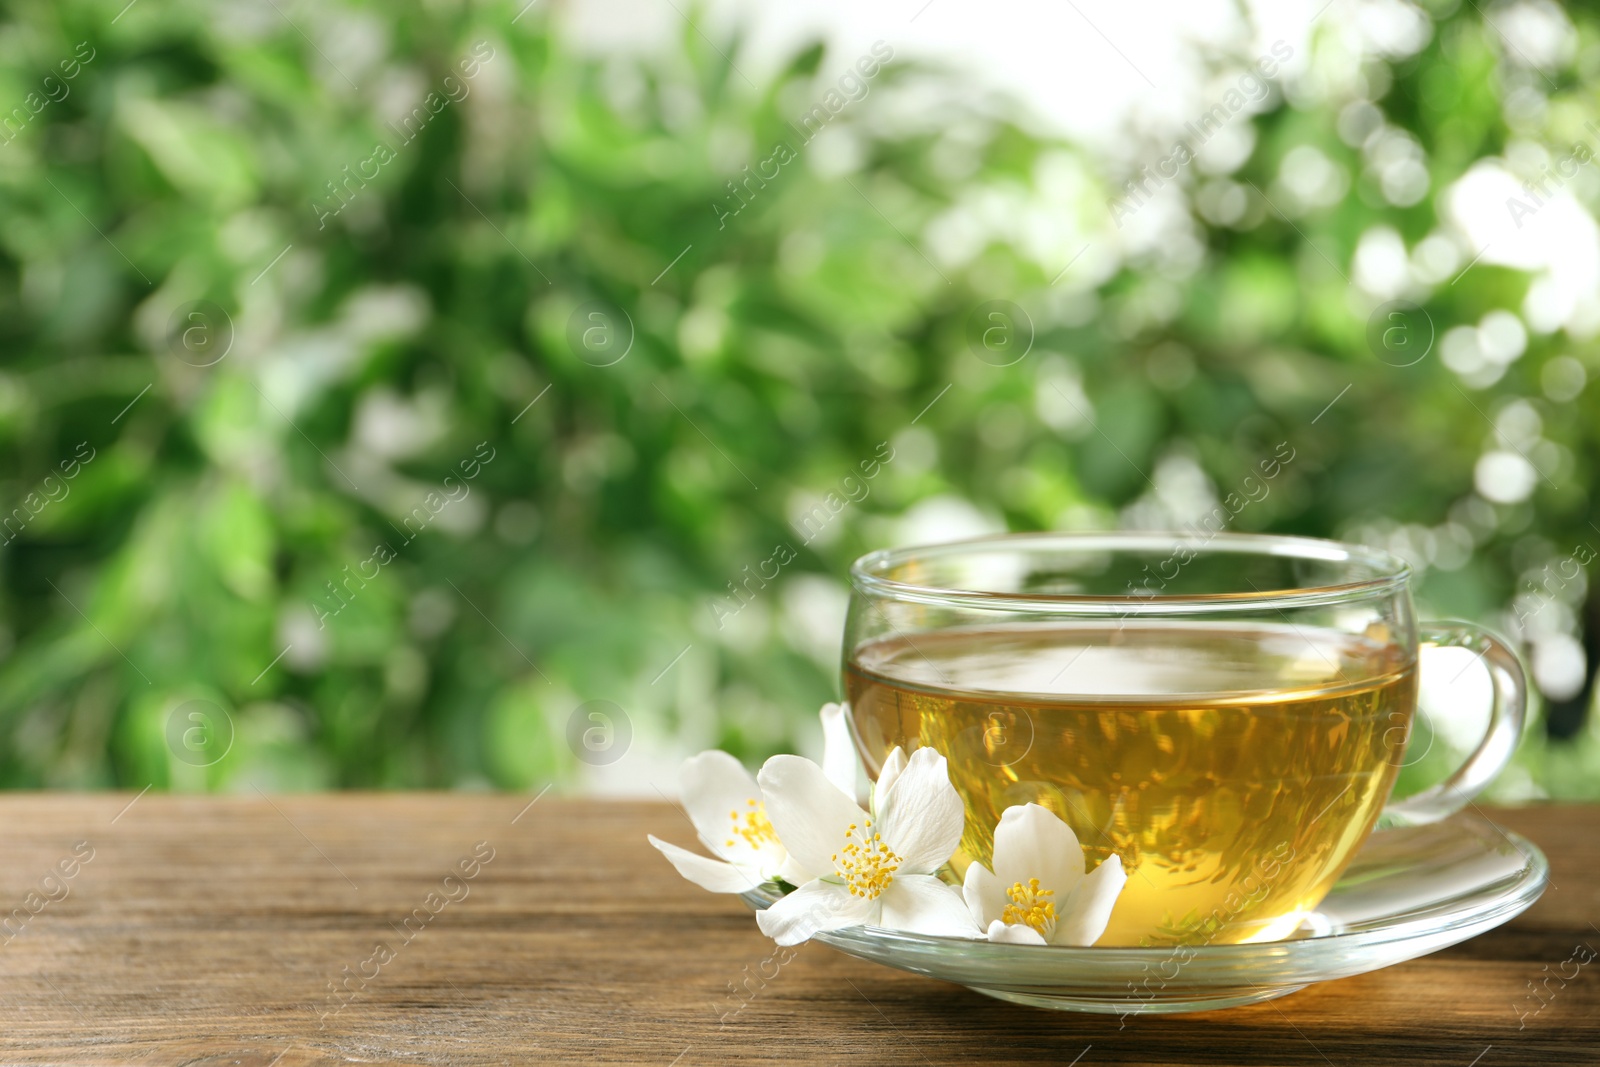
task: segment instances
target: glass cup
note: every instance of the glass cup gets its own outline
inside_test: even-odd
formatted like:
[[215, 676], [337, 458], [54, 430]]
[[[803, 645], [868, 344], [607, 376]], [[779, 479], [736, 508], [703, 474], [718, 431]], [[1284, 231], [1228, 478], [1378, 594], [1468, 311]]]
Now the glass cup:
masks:
[[[1225, 944], [1283, 939], [1308, 920], [1374, 826], [1432, 823], [1462, 808], [1507, 763], [1522, 732], [1526, 685], [1517, 657], [1501, 639], [1474, 625], [1416, 623], [1405, 562], [1384, 552], [1311, 538], [1229, 534], [1200, 538], [1176, 534], [1018, 534], [872, 553], [855, 562], [844, 644], [844, 681], [856, 743], [873, 778], [891, 748], [932, 746], [944, 755], [966, 808], [966, 831], [952, 863], [957, 877], [974, 861], [990, 864], [994, 830], [1005, 807], [1032, 802], [1047, 807], [1074, 828], [1090, 869], [1115, 852], [1129, 877], [1099, 945]], [[1389, 800], [1415, 717], [1419, 648], [1469, 648], [1487, 665], [1494, 696], [1486, 737], [1448, 779], [1402, 801]]]

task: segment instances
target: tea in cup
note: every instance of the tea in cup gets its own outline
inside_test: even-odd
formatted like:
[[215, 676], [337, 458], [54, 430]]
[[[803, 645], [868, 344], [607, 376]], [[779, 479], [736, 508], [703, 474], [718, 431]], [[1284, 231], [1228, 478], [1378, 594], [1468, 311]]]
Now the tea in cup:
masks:
[[[1074, 828], [1091, 868], [1115, 852], [1129, 876], [1099, 945], [1223, 944], [1281, 939], [1305, 924], [1381, 817], [1404, 825], [1441, 819], [1464, 805], [1508, 759], [1522, 725], [1525, 685], [1516, 657], [1500, 639], [1468, 624], [1419, 627], [1414, 620], [1405, 562], [1382, 552], [1316, 539], [1249, 535], [1041, 534], [1011, 536], [874, 553], [856, 562], [845, 646], [844, 683], [858, 746], [872, 775], [892, 748], [932, 746], [947, 757], [952, 782], [966, 806], [966, 832], [951, 865], [959, 878], [971, 862], [991, 863], [994, 829], [1006, 807], [1033, 802], [1048, 808]], [[1445, 782], [1401, 802], [1388, 803], [1415, 717], [1419, 646], [1462, 645], [1482, 654], [1497, 692], [1487, 738], [1466, 764]]]

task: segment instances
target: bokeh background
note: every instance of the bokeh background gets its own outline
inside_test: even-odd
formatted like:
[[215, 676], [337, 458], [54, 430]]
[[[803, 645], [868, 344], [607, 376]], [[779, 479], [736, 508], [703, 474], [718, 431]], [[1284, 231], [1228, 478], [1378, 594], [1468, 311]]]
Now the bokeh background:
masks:
[[[1243, 493], [1229, 528], [1346, 537], [1394, 550], [1415, 565], [1423, 616], [1476, 618], [1515, 639], [1542, 694], [1529, 738], [1492, 795], [1499, 800], [1600, 796], [1600, 724], [1590, 712], [1600, 651], [1600, 598], [1587, 581], [1600, 541], [1591, 489], [1600, 443], [1600, 226], [1600, 18], [1548, 2], [1420, 4], [1342, 0], [1295, 10], [1191, 5], [1203, 33], [1154, 28], [1111, 4], [1052, 9], [1035, 33], [999, 32], [950, 0], [837, 18], [837, 31], [736, 6], [252, 0], [40, 0], [6, 5], [0, 41], [0, 785], [21, 788], [560, 788], [609, 792], [669, 791], [679, 758], [715, 744], [749, 759], [816, 747], [815, 707], [834, 696], [848, 562], [870, 548], [995, 530], [1180, 528]], [[1436, 671], [1410, 781], [1436, 777], [1472, 739], [1476, 675]], [[1245, 479], [1285, 445], [1294, 457], [1263, 490]], [[939, 24], [989, 71], [926, 44]]]

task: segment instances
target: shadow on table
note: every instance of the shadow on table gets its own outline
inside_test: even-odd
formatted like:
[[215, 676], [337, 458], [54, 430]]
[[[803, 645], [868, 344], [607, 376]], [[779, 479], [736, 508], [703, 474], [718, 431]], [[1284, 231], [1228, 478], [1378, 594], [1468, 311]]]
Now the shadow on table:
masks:
[[847, 1059], [878, 1063], [934, 1064], [970, 1059], [991, 1063], [1084, 1063], [1306, 1064], [1314, 1065], [1439, 1063], [1482, 1067], [1510, 1063], [1568, 1063], [1576, 1049], [1600, 1049], [1600, 982], [1587, 974], [1545, 1001], [1530, 996], [1525, 979], [1540, 975], [1540, 967], [1527, 961], [1556, 955], [1570, 936], [1512, 929], [1485, 935], [1463, 946], [1368, 975], [1310, 987], [1283, 998], [1248, 1006], [1201, 1013], [1105, 1015], [1049, 1011], [1005, 1003], [958, 987], [867, 965], [835, 953], [817, 952], [808, 963], [816, 972], [804, 991], [775, 989], [766, 1004], [754, 1003], [725, 1029], [738, 1042], [759, 1036], [772, 1053], [807, 1061]]

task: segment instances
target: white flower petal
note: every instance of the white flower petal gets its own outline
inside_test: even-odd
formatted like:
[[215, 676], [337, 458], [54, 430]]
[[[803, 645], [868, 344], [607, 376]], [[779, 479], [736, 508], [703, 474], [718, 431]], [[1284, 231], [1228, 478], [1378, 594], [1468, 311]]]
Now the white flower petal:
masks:
[[[733, 756], [718, 750], [708, 750], [686, 760], [679, 776], [684, 808], [706, 846], [720, 857], [735, 863], [759, 864], [757, 854], [760, 850], [732, 831], [734, 824], [733, 813], [744, 814], [755, 809], [750, 802], [761, 803], [762, 794], [754, 778]], [[782, 858], [765, 857], [775, 869]]]
[[852, 798], [857, 796], [857, 775], [858, 761], [845, 706], [837, 703], [830, 703], [823, 706], [820, 713], [824, 739], [823, 760], [822, 765], [824, 773], [841, 791]]
[[782, 946], [793, 945], [807, 940], [816, 933], [866, 923], [878, 909], [876, 901], [854, 896], [841, 884], [814, 879], [757, 913], [758, 925], [762, 932]]
[[1065, 906], [1058, 911], [1058, 922], [1051, 940], [1053, 944], [1069, 946], [1089, 946], [1094, 944], [1104, 932], [1115, 904], [1127, 880], [1119, 855], [1113, 854], [1084, 878], [1065, 901]]
[[982, 932], [971, 916], [959, 891], [930, 875], [897, 875], [881, 896], [882, 914], [880, 925], [886, 928], [939, 936], [982, 937]]
[[1046, 945], [1045, 939], [1030, 926], [1018, 924], [1009, 926], [996, 918], [989, 926], [986, 933], [987, 938], [990, 942], [1015, 944]]
[[948, 861], [958, 845], [964, 828], [964, 813], [961, 799], [950, 783], [946, 758], [931, 748], [920, 748], [907, 760], [905, 768], [877, 799], [879, 819], [877, 828], [884, 840], [901, 858], [900, 872], [912, 874], [931, 874]]
[[1025, 885], [1033, 878], [1039, 879], [1041, 888], [1052, 891], [1059, 911], [1062, 903], [1084, 878], [1085, 858], [1076, 836], [1070, 827], [1051, 811], [1037, 804], [1011, 806], [1003, 812], [994, 836], [993, 871], [1003, 891], [1019, 881]]
[[903, 749], [897, 745], [887, 756], [874, 785], [874, 805], [876, 806], [878, 799], [884, 796], [895, 780], [904, 771], [906, 764], [906, 756]]
[[780, 878], [792, 886], [798, 887], [816, 878], [834, 873], [831, 869], [824, 871], [809, 871], [791, 854], [786, 854], [784, 862], [775, 873], [776, 877]]
[[981, 928], [987, 928], [991, 922], [999, 921], [1007, 901], [1004, 889], [991, 871], [981, 863], [973, 862], [968, 868], [963, 886], [963, 897], [972, 917]]
[[807, 870], [818, 873], [831, 873], [837, 869], [832, 856], [840, 852], [847, 842], [848, 827], [855, 823], [858, 834], [865, 833], [866, 813], [831, 783], [817, 765], [806, 759], [791, 755], [779, 755], [768, 759], [757, 776], [765, 800], [767, 814], [779, 838], [794, 858]]
[[756, 888], [761, 881], [751, 869], [739, 867], [723, 861], [702, 856], [647, 834], [649, 842], [663, 854], [684, 878], [706, 890], [718, 893], [741, 893]]

